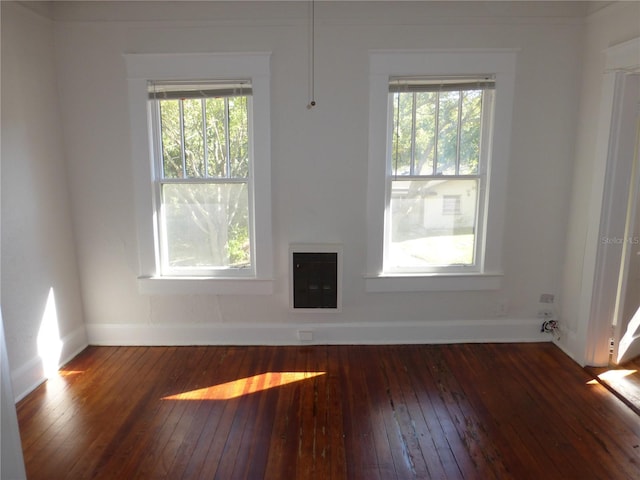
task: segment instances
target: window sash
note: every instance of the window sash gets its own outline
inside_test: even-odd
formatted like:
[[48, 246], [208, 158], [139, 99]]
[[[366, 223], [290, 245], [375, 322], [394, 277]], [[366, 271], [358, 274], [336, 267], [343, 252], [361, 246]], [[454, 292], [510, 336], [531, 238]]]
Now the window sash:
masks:
[[[252, 197], [250, 184], [248, 180], [229, 182], [157, 182], [156, 193], [161, 203], [158, 218], [158, 236], [160, 259], [160, 271], [163, 276], [225, 276], [229, 275], [238, 276], [254, 276], [255, 266], [253, 232], [253, 212], [250, 206]], [[164, 186], [201, 186], [214, 185], [222, 187], [226, 185], [235, 186], [246, 185], [246, 198], [235, 198], [247, 203], [246, 208], [247, 219], [246, 223], [248, 238], [248, 261], [238, 265], [233, 263], [229, 254], [229, 264], [196, 264], [176, 265], [169, 243], [171, 238], [175, 237], [177, 231], [168, 218], [169, 206], [164, 197], [167, 195]], [[190, 224], [189, 220], [198, 223], [192, 219], [197, 216], [197, 211], [193, 211], [186, 219], [184, 229]], [[222, 256], [221, 249], [230, 248], [229, 237], [224, 245], [218, 244], [217, 253]], [[208, 238], [199, 243], [212, 242], [211, 238], [206, 235], [201, 235]], [[200, 222], [207, 222], [207, 218], [200, 218]], [[206, 203], [200, 205], [201, 209], [207, 207]], [[178, 204], [178, 208], [184, 208], [185, 204]], [[229, 205], [219, 204], [224, 209]], [[229, 235], [229, 229], [222, 234]], [[226, 211], [221, 215], [226, 216]], [[174, 261], [172, 266], [172, 257]]]
[[[387, 187], [388, 195], [385, 217], [385, 228], [383, 258], [383, 271], [390, 274], [448, 273], [462, 273], [479, 271], [481, 266], [484, 229], [484, 220], [485, 185], [482, 176], [474, 177], [449, 177], [445, 179], [438, 177], [414, 177], [410, 179], [403, 177], [394, 178], [388, 177]], [[471, 210], [466, 209], [466, 213], [472, 215], [472, 222], [467, 227], [473, 235], [473, 245], [470, 253], [471, 261], [446, 264], [433, 261], [417, 262], [413, 266], [407, 263], [399, 264], [394, 260], [398, 254], [398, 242], [394, 242], [394, 231], [397, 231], [399, 217], [394, 216], [392, 189], [398, 191], [398, 184], [408, 184], [401, 189], [409, 192], [412, 182], [417, 182], [426, 185], [430, 183], [465, 182], [468, 188], [471, 181], [476, 184], [475, 203]], [[443, 221], [456, 215], [445, 215], [442, 211], [442, 204], [438, 201], [432, 208], [431, 214], [427, 217], [420, 213], [421, 219], [438, 222], [434, 217], [441, 216]], [[413, 201], [412, 210], [419, 210], [418, 204], [425, 204], [429, 202], [428, 196], [420, 195], [411, 196], [407, 195], [408, 201]], [[440, 235], [425, 234], [421, 237], [429, 249], [439, 242], [429, 240]], [[455, 230], [451, 224], [452, 231], [447, 237], [456, 236]], [[402, 202], [400, 198], [396, 196], [395, 202]], [[433, 224], [431, 228], [440, 228]], [[414, 223], [414, 227], [421, 226]], [[431, 257], [431, 252], [426, 252]], [[437, 199], [442, 200], [442, 196]]]
[[[164, 157], [165, 153], [162, 138], [162, 125], [161, 102], [166, 98], [150, 98], [154, 127], [156, 137], [155, 144], [158, 154], [156, 175], [164, 180], [176, 179], [183, 180], [201, 178], [212, 179], [221, 178], [225, 179], [240, 178], [249, 178], [251, 174], [251, 160], [247, 158], [247, 175], [243, 177], [234, 176], [232, 172], [233, 168], [231, 161], [231, 142], [229, 126], [229, 98], [246, 97], [247, 123], [247, 133], [249, 144], [251, 140], [250, 118], [252, 114], [252, 105], [251, 96], [243, 95], [235, 95], [231, 97], [223, 97], [225, 114], [224, 122], [225, 136], [225, 162], [223, 175], [212, 175], [209, 171], [209, 148], [207, 134], [206, 107], [205, 97], [201, 97], [201, 107], [202, 122], [201, 127], [203, 138], [203, 157], [204, 171], [202, 176], [188, 176], [185, 152], [185, 146], [186, 142], [184, 126], [184, 113], [183, 106], [185, 98], [178, 98], [179, 107], [180, 150], [182, 169], [182, 177], [166, 177]], [[206, 98], [219, 98], [215, 96]], [[251, 149], [249, 147], [248, 156]]]
[[[388, 146], [388, 156], [391, 160], [389, 166], [392, 175], [396, 177], [415, 176], [425, 177], [430, 176], [465, 176], [474, 174], [461, 173], [461, 153], [463, 141], [463, 134], [462, 130], [464, 99], [463, 93], [471, 90], [476, 91], [483, 91], [480, 100], [480, 125], [478, 153], [478, 163], [476, 169], [480, 175], [483, 170], [483, 150], [486, 150], [484, 143], [488, 140], [484, 132], [489, 124], [493, 101], [493, 88], [474, 88], [468, 89], [462, 88], [465, 84], [450, 84], [450, 89], [444, 90], [437, 88], [421, 90], [398, 90], [392, 91], [390, 83], [390, 92], [388, 96], [389, 131]], [[439, 133], [440, 129], [440, 95], [442, 91], [449, 92], [456, 91], [460, 93], [457, 103], [455, 145], [456, 149], [454, 173], [444, 174], [437, 172], [440, 165]], [[432, 158], [423, 160], [426, 164], [427, 169], [431, 163], [431, 174], [424, 174], [417, 172], [417, 162], [416, 143], [418, 115], [417, 111], [418, 105], [417, 93], [428, 92], [437, 93], [433, 102], [434, 112], [434, 118], [433, 137]], [[402, 93], [411, 94], [410, 148], [409, 169], [408, 173], [398, 173], [398, 168], [400, 120], [400, 97]], [[422, 84], [419, 86], [434, 87], [434, 85]]]
[[[205, 170], [206, 176], [186, 176], [186, 169], [184, 157], [185, 138], [184, 134], [182, 100], [180, 104], [180, 114], [181, 144], [183, 168], [183, 178], [165, 177], [160, 104], [162, 100], [169, 99], [201, 98], [225, 98], [225, 105], [228, 98], [241, 96], [239, 88], [211, 90], [199, 89], [199, 93], [215, 93], [207, 96], [183, 96], [189, 90], [168, 90], [165, 96], [149, 96], [150, 112], [152, 119], [152, 139], [154, 146], [154, 202], [157, 214], [156, 220], [157, 264], [160, 275], [167, 277], [254, 277], [256, 273], [255, 244], [255, 224], [253, 204], [253, 161], [251, 157], [252, 147], [252, 116], [253, 112], [251, 92], [244, 83], [241, 92], [247, 99], [248, 159], [246, 176], [232, 176], [232, 169], [230, 165], [228, 123], [229, 110], [225, 106], [226, 159], [225, 176], [212, 176]], [[171, 266], [169, 259], [168, 230], [163, 192], [165, 186], [174, 185], [247, 185], [247, 220], [249, 248], [249, 264], [238, 267], [231, 265], [215, 265], [199, 266], [195, 265], [179, 266]], [[203, 119], [202, 126], [204, 138], [204, 151], [207, 152], [206, 133], [206, 118], [203, 110]], [[195, 88], [191, 82], [184, 82], [188, 88]], [[148, 85], [157, 85], [163, 82], [148, 82]], [[205, 152], [205, 167], [208, 163]], [[203, 82], [208, 86], [213, 85], [209, 82]], [[171, 82], [172, 88], [176, 82]], [[230, 82], [225, 82], [225, 88]]]
[[[479, 153], [477, 172], [473, 174], [460, 174], [460, 162], [460, 111], [458, 111], [456, 149], [457, 147], [455, 174], [437, 174], [437, 154], [434, 146], [434, 159], [430, 175], [416, 173], [415, 162], [415, 97], [413, 101], [411, 144], [411, 160], [409, 174], [398, 174], [393, 155], [394, 115], [393, 93], [390, 82], [388, 98], [388, 118], [386, 202], [384, 226], [384, 238], [382, 270], [386, 273], [393, 274], [454, 273], [482, 272], [484, 260], [486, 212], [486, 167], [490, 150], [491, 122], [494, 105], [494, 83], [482, 89], [483, 94], [481, 99]], [[391, 230], [392, 218], [391, 206], [392, 186], [394, 182], [440, 180], [473, 180], [477, 180], [478, 189], [474, 223], [473, 252], [472, 256], [473, 260], [470, 264], [398, 266], [391, 264]], [[423, 90], [409, 91], [415, 96], [420, 91], [438, 92], [443, 91], [460, 91], [461, 83], [449, 83], [450, 89], [443, 89], [441, 84], [437, 85], [433, 84], [422, 84]], [[398, 90], [403, 93], [408, 90]]]

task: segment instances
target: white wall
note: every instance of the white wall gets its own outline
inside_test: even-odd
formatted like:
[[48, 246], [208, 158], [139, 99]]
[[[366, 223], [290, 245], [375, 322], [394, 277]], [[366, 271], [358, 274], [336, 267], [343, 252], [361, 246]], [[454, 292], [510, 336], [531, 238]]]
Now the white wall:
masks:
[[589, 234], [589, 225], [598, 224], [598, 218], [592, 218], [594, 214], [588, 207], [592, 201], [601, 202], [601, 198], [593, 198], [593, 184], [602, 186], [602, 177], [594, 178], [594, 172], [603, 172], [604, 168], [596, 156], [598, 132], [598, 122], [601, 117], [600, 107], [605, 69], [605, 49], [636, 37], [640, 36], [640, 2], [619, 2], [590, 15], [586, 21], [585, 39], [582, 53], [584, 60], [582, 79], [578, 84], [580, 89], [580, 108], [577, 121], [578, 125], [572, 183], [571, 206], [567, 234], [563, 274], [563, 297], [561, 319], [566, 330], [560, 345], [581, 364], [585, 361], [584, 331], [590, 307], [592, 283], [583, 280], [592, 278], [594, 255], [599, 239]]
[[[295, 343], [295, 329], [309, 323], [319, 342], [413, 341], [434, 342], [453, 340], [535, 339], [540, 293], [556, 293], [564, 335], [561, 344], [576, 359], [575, 335], [584, 319], [579, 318], [582, 272], [591, 188], [604, 48], [640, 35], [639, 2], [616, 3], [584, 18], [580, 5], [565, 3], [389, 3], [337, 2], [316, 4], [316, 109], [307, 111], [308, 2], [215, 3], [202, 2], [174, 4], [67, 2], [48, 7], [37, 14], [20, 5], [2, 2], [2, 295], [10, 361], [18, 395], [42, 379], [36, 340], [49, 290], [54, 288], [65, 357], [85, 344], [83, 316], [94, 343], [194, 342]], [[425, 48], [519, 48], [504, 256], [505, 274], [502, 289], [494, 292], [364, 293], [368, 51], [372, 49], [421, 49]], [[272, 141], [276, 287], [274, 296], [147, 296], [138, 294], [132, 171], [123, 53], [249, 51], [273, 51]], [[323, 241], [344, 244], [344, 291], [341, 314], [294, 314], [288, 310], [288, 244]], [[497, 316], [497, 306], [507, 303], [506, 315]], [[68, 209], [67, 185], [71, 196], [71, 216]]]
[[[176, 10], [172, 4], [130, 5], [119, 3], [92, 5], [73, 2], [54, 7], [57, 73], [86, 322], [91, 341], [98, 343], [121, 342], [293, 342], [298, 325], [313, 322], [317, 341], [411, 341], [434, 342], [450, 340], [527, 339], [548, 338], [539, 336], [538, 303], [540, 293], [555, 293], [559, 298], [572, 169], [583, 32], [582, 12], [570, 5], [453, 4], [332, 2], [316, 4], [316, 108], [307, 111], [308, 31], [307, 2], [190, 4]], [[365, 293], [365, 225], [368, 116], [368, 51], [372, 49], [423, 49], [428, 48], [519, 48], [508, 195], [503, 289], [489, 292]], [[274, 296], [145, 296], [138, 293], [132, 169], [123, 53], [219, 52], [272, 51], [272, 177], [276, 284]], [[288, 311], [288, 244], [304, 242], [344, 244], [344, 293], [341, 314], [298, 314]], [[496, 307], [507, 302], [506, 316], [497, 318]], [[262, 327], [237, 330], [237, 325]]]
[[10, 2], [2, 2], [2, 114], [1, 244], [1, 295], [9, 362], [12, 368], [14, 393], [20, 397], [44, 379], [43, 366], [39, 356], [37, 341], [47, 301], [52, 288], [55, 296], [59, 336], [62, 341], [61, 361], [70, 358], [86, 345], [80, 289], [69, 203], [54, 60], [52, 22], [21, 6]]

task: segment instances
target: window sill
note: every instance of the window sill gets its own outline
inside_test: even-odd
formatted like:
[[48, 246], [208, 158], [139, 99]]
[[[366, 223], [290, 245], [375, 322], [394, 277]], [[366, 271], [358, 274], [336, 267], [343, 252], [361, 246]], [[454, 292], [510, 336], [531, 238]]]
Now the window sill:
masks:
[[269, 295], [273, 293], [273, 279], [239, 278], [199, 277], [138, 277], [138, 289], [141, 294], [154, 295], [167, 295], [171, 294], [186, 295], [208, 294], [223, 295]]
[[388, 274], [365, 277], [365, 287], [367, 292], [408, 292], [431, 291], [470, 291], [497, 290], [501, 288], [503, 273], [464, 273], [462, 274], [424, 274], [416, 275], [398, 274], [394, 275]]

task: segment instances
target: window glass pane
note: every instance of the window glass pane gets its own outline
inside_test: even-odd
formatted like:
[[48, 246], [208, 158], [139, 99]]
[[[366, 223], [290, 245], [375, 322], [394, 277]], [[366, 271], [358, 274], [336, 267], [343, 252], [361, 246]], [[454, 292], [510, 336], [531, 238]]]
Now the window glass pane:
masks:
[[182, 149], [181, 134], [179, 104], [178, 100], [159, 101], [160, 107], [161, 135], [162, 147], [163, 172], [164, 178], [183, 178], [182, 159]]
[[392, 144], [392, 159], [391, 168], [394, 175], [408, 175], [411, 173], [412, 125], [413, 93], [392, 93], [393, 107], [393, 121]]
[[200, 99], [184, 99], [183, 104], [184, 132], [185, 163], [187, 176], [191, 178], [205, 176], [204, 163], [204, 145], [203, 128], [202, 103]]
[[230, 97], [228, 101], [229, 105], [229, 118], [230, 156], [231, 176], [238, 178], [246, 178], [248, 175], [249, 143], [248, 138], [248, 126], [247, 97]]
[[432, 180], [400, 180], [392, 181], [392, 187], [390, 211], [388, 222], [390, 229], [390, 241], [385, 260], [387, 267], [393, 269], [463, 265], [473, 265], [476, 236], [478, 185], [478, 179], [458, 179]]
[[420, 92], [416, 94], [416, 114], [415, 137], [415, 175], [433, 175], [433, 167], [435, 144], [435, 134], [436, 106], [437, 94], [434, 92]]
[[250, 266], [250, 248], [248, 202], [248, 191], [246, 182], [232, 184], [166, 184], [162, 186], [163, 202], [163, 221], [166, 233], [165, 242], [168, 266], [172, 268], [188, 267], [193, 268], [218, 268], [225, 267], [244, 268]]
[[439, 96], [438, 131], [437, 160], [436, 175], [456, 175], [456, 169], [457, 150], [458, 132], [458, 107], [460, 95], [460, 91], [453, 91], [449, 92], [440, 92]]
[[206, 113], [208, 172], [209, 176], [214, 177], [226, 177], [226, 172], [227, 145], [225, 121], [226, 112], [225, 98], [207, 98], [205, 101]]
[[472, 175], [478, 173], [478, 169], [480, 154], [481, 122], [482, 116], [482, 90], [469, 90], [464, 92], [463, 91], [461, 120], [460, 149], [460, 158], [459, 173], [463, 175]]

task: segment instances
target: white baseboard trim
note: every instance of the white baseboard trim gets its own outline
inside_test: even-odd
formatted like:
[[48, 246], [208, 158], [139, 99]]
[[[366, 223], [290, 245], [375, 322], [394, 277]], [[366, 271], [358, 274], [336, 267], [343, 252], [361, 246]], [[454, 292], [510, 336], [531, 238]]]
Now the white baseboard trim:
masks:
[[[554, 343], [568, 356], [582, 367], [586, 366], [584, 354], [578, 347], [579, 344], [576, 332], [567, 330], [561, 329], [561, 336], [559, 340], [554, 340]], [[596, 365], [599, 366], [606, 366], [604, 365]]]
[[[13, 371], [11, 376], [15, 402], [18, 402], [44, 382], [46, 378], [42, 361], [40, 357], [36, 356]], [[59, 366], [63, 365], [72, 359], [88, 346], [86, 329], [84, 325], [61, 338], [62, 348], [60, 356]]]
[[[356, 323], [345, 324], [335, 323], [243, 324], [193, 324], [183, 325], [87, 324], [62, 338], [63, 347], [59, 364], [64, 365], [89, 345], [122, 346], [246, 345], [267, 345], [378, 344], [428, 344], [471, 343], [550, 342], [550, 336], [540, 332], [540, 319], [514, 319], [501, 318], [482, 320], [455, 320], [420, 322]], [[17, 403], [46, 380], [41, 357], [35, 357], [12, 372], [13, 389]], [[299, 340], [299, 332], [311, 332], [312, 340]]]
[[[511, 319], [501, 318], [484, 320], [460, 320], [417, 322], [357, 323], [344, 324], [336, 323], [244, 324], [168, 325], [86, 324], [88, 343], [92, 345], [130, 346], [193, 345], [265, 345], [380, 344], [425, 344], [515, 342], [547, 342], [552, 340], [549, 335], [540, 332], [540, 319]], [[299, 332], [311, 332], [311, 340], [299, 340]]]

